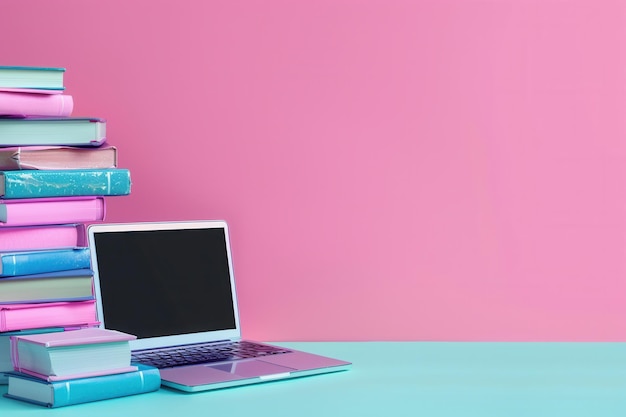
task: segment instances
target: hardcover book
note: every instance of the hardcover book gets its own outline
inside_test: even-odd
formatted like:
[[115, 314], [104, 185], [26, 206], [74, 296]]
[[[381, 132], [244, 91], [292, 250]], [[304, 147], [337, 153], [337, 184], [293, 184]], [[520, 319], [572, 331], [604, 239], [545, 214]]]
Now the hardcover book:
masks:
[[0, 170], [24, 170], [43, 169], [47, 170], [64, 169], [114, 168], [117, 167], [117, 149], [113, 146], [91, 147], [47, 146], [29, 146], [25, 147], [18, 147], [0, 148]]
[[[24, 251], [10, 252], [0, 252], [0, 277], [27, 275], [63, 271], [82, 269], [90, 267], [90, 257], [89, 248], [76, 248]], [[0, 280], [0, 288], [2, 285], [2, 280]]]
[[19, 93], [45, 94], [49, 95], [58, 94], [63, 94], [65, 90], [55, 89], [43, 89], [21, 88], [16, 88], [0, 87], [0, 91], [6, 92]]
[[64, 90], [64, 78], [65, 68], [51, 67], [27, 66], [0, 66], [0, 88], [28, 89], [43, 90]]
[[84, 196], [103, 196], [126, 195], [130, 193], [131, 183], [129, 170], [120, 168], [110, 169], [59, 170], [4, 171], [0, 171], [0, 195], [6, 199]]
[[0, 90], [0, 116], [26, 117], [29, 116], [66, 117], [70, 116], [73, 110], [74, 104], [72, 96], [63, 94], [41, 94]]
[[98, 324], [95, 300], [88, 300], [84, 301], [58, 302], [31, 303], [11, 304], [0, 304], [0, 332], [41, 328], [50, 327], [86, 327], [93, 326]]
[[8, 332], [0, 333], [0, 384], [7, 384], [9, 378], [4, 374], [13, 370], [13, 365], [11, 355], [11, 348], [10, 337], [13, 336], [41, 333], [49, 333], [53, 332], [64, 331], [64, 328], [44, 328], [42, 329], [35, 329], [23, 330], [12, 332]]
[[55, 381], [135, 371], [137, 367], [130, 364], [131, 357], [130, 340], [135, 340], [136, 336], [117, 331], [98, 328], [86, 328], [78, 330], [62, 332], [37, 334], [11, 337], [11, 352], [14, 369], [19, 372], [24, 373], [49, 381]]
[[83, 247], [87, 246], [85, 227], [84, 223], [74, 224], [46, 225], [36, 226], [0, 227], [0, 251], [37, 250]]
[[[93, 272], [88, 268], [79, 269], [10, 277], [0, 278], [0, 308], [6, 304], [45, 303], [51, 303], [90, 300], [94, 300], [93, 285]], [[43, 326], [32, 326], [33, 328], [40, 327], [58, 326], [64, 323], [59, 323]]]
[[124, 373], [69, 380], [57, 382], [48, 382], [19, 373], [13, 372], [8, 374], [8, 389], [5, 397], [24, 401], [52, 408], [146, 393], [158, 390], [161, 383], [160, 373], [158, 369], [150, 366], [140, 364], [136, 371]]
[[4, 227], [36, 225], [80, 223], [100, 221], [105, 218], [105, 201], [103, 197], [88, 196], [84, 197], [46, 198], [4, 200], [0, 198], [0, 230]]
[[47, 117], [43, 118], [33, 117], [25, 118], [0, 118], [0, 147], [61, 145], [66, 146], [101, 146], [106, 140], [106, 121], [98, 118], [64, 117]]

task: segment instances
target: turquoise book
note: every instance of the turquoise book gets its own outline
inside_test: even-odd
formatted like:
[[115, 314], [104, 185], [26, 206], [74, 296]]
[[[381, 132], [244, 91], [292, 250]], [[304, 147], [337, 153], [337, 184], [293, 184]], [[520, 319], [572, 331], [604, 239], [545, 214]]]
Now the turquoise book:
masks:
[[35, 274], [60, 271], [88, 268], [90, 267], [90, 253], [88, 248], [66, 248], [64, 249], [40, 250], [8, 252], [0, 252], [0, 277]]
[[159, 369], [145, 365], [137, 364], [138, 370], [131, 372], [50, 382], [41, 379], [16, 372], [8, 372], [8, 389], [5, 397], [19, 400], [47, 407], [54, 408], [127, 396], [148, 393], [159, 389], [161, 382]]
[[25, 146], [48, 146], [52, 145], [59, 146], [102, 146], [106, 141], [106, 120], [98, 118], [76, 117], [29, 117], [25, 118], [8, 117], [0, 119], [0, 146], [4, 147]]
[[55, 67], [25, 66], [3, 66], [0, 66], [0, 89], [38, 90], [34, 92], [39, 92], [48, 90], [52, 91], [57, 90], [61, 91], [65, 89], [64, 80], [65, 68]]
[[44, 170], [10, 171], [0, 171], [0, 198], [9, 199], [59, 197], [88, 196], [118, 196], [130, 194], [131, 188], [130, 170], [121, 168], [110, 168], [107, 169]]

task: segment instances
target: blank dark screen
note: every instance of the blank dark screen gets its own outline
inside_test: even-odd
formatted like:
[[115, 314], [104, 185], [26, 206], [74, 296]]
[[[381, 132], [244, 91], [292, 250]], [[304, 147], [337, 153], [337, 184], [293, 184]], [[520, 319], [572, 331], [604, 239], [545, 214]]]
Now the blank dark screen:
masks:
[[103, 311], [106, 328], [133, 334], [140, 338], [230, 329], [235, 329], [235, 319], [225, 235], [224, 228], [192, 229], [110, 232], [94, 234]]

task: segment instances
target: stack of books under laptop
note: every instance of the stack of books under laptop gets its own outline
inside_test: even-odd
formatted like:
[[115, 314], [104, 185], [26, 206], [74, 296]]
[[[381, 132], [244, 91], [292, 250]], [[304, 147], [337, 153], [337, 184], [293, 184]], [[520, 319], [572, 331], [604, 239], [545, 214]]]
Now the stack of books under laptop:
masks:
[[99, 118], [73, 116], [74, 98], [65, 92], [63, 68], [24, 67], [0, 67], [0, 383], [8, 383], [3, 372], [13, 370], [10, 358], [10, 336], [54, 332], [96, 326], [97, 319], [92, 273], [85, 229], [86, 224], [103, 221], [105, 216], [105, 197], [129, 195], [131, 186], [129, 170], [118, 167], [116, 147], [108, 144], [106, 136], [106, 121]]

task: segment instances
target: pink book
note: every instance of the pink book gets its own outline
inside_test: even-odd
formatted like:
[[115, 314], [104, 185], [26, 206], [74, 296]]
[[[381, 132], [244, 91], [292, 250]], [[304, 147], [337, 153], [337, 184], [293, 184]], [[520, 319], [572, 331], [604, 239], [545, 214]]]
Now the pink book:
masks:
[[6, 226], [20, 226], [54, 224], [81, 223], [99, 221], [103, 220], [105, 215], [105, 202], [103, 197], [91, 196], [85, 197], [49, 198], [0, 200], [0, 228]]
[[137, 336], [119, 331], [99, 328], [86, 328], [71, 331], [21, 335], [16, 335], [11, 338], [15, 342], [22, 341], [42, 346], [47, 348], [78, 345], [85, 345], [135, 340]]
[[[137, 367], [130, 365], [130, 348], [129, 341], [136, 339], [136, 336], [117, 331], [98, 328], [86, 328], [78, 330], [18, 336], [11, 336], [11, 355], [13, 366], [16, 371], [28, 374], [49, 381], [53, 381], [89, 377], [110, 374], [136, 371]], [[55, 353], [68, 351], [67, 348], [71, 348], [73, 359], [69, 364]]]
[[73, 110], [74, 103], [71, 95], [61, 94], [42, 94], [26, 92], [6, 91], [0, 91], [0, 116], [8, 116], [27, 117], [25, 116], [63, 117], [70, 116]]
[[0, 251], [5, 251], [57, 249], [79, 247], [87, 247], [85, 224], [80, 223], [78, 224], [43, 225], [37, 226], [5, 227], [0, 227]]
[[117, 167], [117, 149], [113, 146], [89, 147], [91, 148], [68, 146], [25, 146], [23, 147], [12, 147], [0, 148], [0, 170], [23, 170], [82, 169], [113, 168]]
[[95, 371], [74, 373], [70, 375], [63, 375], [59, 376], [55, 375], [47, 375], [36, 372], [23, 368], [18, 369], [14, 368], [15, 370], [28, 375], [51, 382], [56, 381], [76, 379], [80, 378], [84, 378], [107, 375], [113, 374], [117, 374], [138, 371], [138, 366], [130, 365], [126, 367], [117, 368], [113, 369], [107, 369], [99, 371]]
[[31, 329], [49, 327], [85, 327], [97, 325], [97, 316], [95, 300], [87, 300], [85, 301], [63, 302], [28, 304], [12, 304], [0, 305], [0, 332]]

